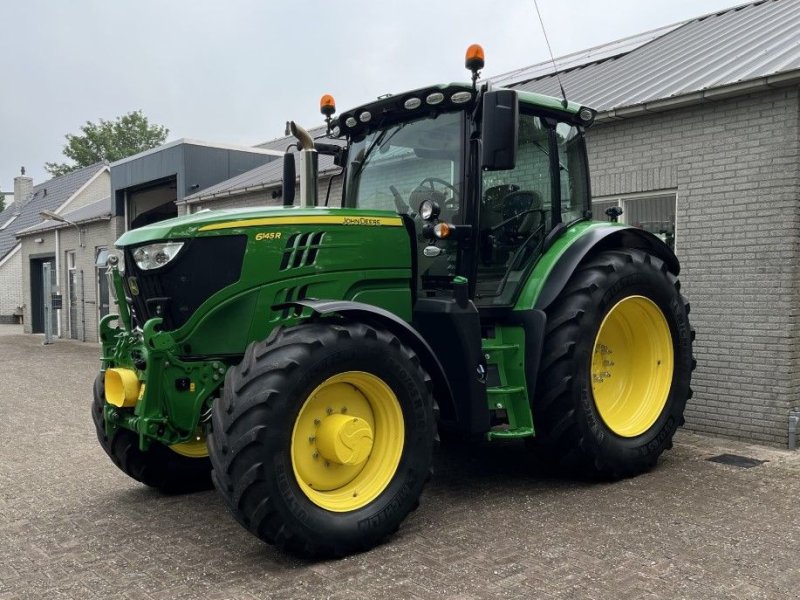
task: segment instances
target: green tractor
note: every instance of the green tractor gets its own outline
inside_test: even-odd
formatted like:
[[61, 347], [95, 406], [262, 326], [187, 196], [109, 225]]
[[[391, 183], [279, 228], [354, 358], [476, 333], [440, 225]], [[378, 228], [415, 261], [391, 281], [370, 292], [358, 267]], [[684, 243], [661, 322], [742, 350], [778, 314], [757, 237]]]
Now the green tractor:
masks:
[[[300, 206], [200, 212], [131, 230], [120, 237], [109, 271], [119, 311], [101, 320], [102, 370], [94, 385], [93, 416], [100, 444], [117, 466], [132, 478], [168, 493], [216, 487], [235, 518], [258, 538], [299, 556], [340, 556], [371, 548], [393, 533], [416, 505], [431, 474], [434, 446], [440, 432], [449, 439], [525, 440], [540, 462], [562, 471], [611, 480], [635, 475], [653, 467], [682, 422], [694, 364], [688, 302], [679, 294], [679, 263], [672, 251], [653, 234], [614, 222], [592, 222], [585, 133], [596, 113], [587, 107], [541, 95], [475, 84], [483, 57], [473, 49], [467, 60], [473, 83], [437, 85], [379, 99], [332, 118], [332, 99], [323, 96], [330, 140], [316, 140], [294, 125], [300, 151]], [[317, 153], [330, 154], [342, 169], [342, 206], [317, 205]], [[294, 196], [294, 175], [284, 178], [285, 200]]]

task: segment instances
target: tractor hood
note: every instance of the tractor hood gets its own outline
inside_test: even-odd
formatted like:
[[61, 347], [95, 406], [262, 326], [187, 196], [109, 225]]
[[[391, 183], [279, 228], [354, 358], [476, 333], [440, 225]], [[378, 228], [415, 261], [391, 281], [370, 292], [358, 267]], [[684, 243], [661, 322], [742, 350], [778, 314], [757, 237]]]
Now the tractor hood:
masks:
[[116, 242], [117, 247], [133, 246], [156, 241], [191, 238], [205, 235], [236, 234], [247, 233], [253, 228], [273, 226], [312, 225], [332, 225], [378, 227], [403, 227], [402, 219], [397, 213], [389, 211], [319, 207], [315, 208], [283, 207], [267, 207], [256, 209], [210, 210], [162, 221], [126, 232]]

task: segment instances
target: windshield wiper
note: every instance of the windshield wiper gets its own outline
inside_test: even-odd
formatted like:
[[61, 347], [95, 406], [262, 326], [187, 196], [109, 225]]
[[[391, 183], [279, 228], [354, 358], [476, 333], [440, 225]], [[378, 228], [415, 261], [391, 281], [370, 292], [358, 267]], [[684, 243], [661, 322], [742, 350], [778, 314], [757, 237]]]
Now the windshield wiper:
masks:
[[383, 129], [365, 150], [361, 159], [352, 161], [358, 165], [350, 177], [351, 179], [355, 179], [363, 169], [373, 151], [378, 148], [389, 142], [395, 134], [401, 130], [407, 123], [402, 123], [395, 128], [388, 137], [389, 129]]

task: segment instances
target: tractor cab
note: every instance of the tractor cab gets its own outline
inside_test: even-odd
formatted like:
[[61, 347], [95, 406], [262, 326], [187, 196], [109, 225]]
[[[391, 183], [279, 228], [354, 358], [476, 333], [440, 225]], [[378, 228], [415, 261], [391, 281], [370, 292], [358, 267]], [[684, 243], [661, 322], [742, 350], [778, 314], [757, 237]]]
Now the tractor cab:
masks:
[[394, 210], [413, 224], [419, 297], [452, 296], [454, 277], [466, 278], [470, 297], [479, 306], [512, 306], [529, 272], [546, 247], [571, 224], [590, 217], [589, 182], [583, 131], [594, 117], [593, 110], [514, 90], [492, 90], [488, 84], [478, 89], [465, 83], [429, 87], [385, 98], [344, 113], [332, 125], [333, 134], [346, 137], [343, 207]]

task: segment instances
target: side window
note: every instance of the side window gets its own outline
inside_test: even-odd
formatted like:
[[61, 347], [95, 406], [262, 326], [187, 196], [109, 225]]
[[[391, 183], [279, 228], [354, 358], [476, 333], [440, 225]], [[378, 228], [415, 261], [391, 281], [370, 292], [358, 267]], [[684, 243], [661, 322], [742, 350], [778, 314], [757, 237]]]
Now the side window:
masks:
[[561, 208], [562, 222], [568, 223], [584, 216], [584, 212], [587, 205], [586, 173], [582, 146], [583, 142], [577, 127], [563, 122], [556, 126], [556, 138], [558, 149]]
[[514, 272], [524, 269], [543, 237], [550, 222], [551, 190], [549, 139], [550, 132], [543, 121], [538, 117], [522, 114], [520, 118], [519, 144], [515, 169], [483, 173], [479, 228], [480, 255], [477, 278], [477, 300], [483, 298], [485, 303], [502, 302], [505, 297], [514, 292], [513, 286], [507, 284], [513, 280]]

